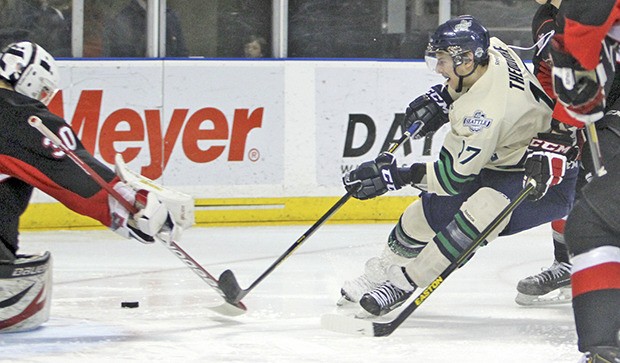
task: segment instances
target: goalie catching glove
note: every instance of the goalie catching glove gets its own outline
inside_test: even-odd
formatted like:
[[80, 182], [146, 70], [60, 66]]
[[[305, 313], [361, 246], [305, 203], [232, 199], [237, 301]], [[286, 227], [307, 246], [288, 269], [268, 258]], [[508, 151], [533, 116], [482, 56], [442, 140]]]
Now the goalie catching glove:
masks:
[[410, 129], [413, 123], [420, 122], [423, 124], [419, 132], [413, 137], [417, 139], [423, 137], [427, 134], [437, 131], [443, 125], [448, 121], [448, 106], [452, 103], [452, 99], [448, 92], [448, 88], [439, 84], [430, 88], [430, 90], [410, 103], [405, 112], [405, 119], [404, 124], [406, 130]]
[[562, 181], [569, 162], [575, 161], [579, 153], [578, 147], [573, 144], [573, 139], [567, 134], [543, 133], [539, 133], [537, 137], [533, 138], [528, 146], [526, 160], [524, 166], [524, 186], [532, 180], [535, 182], [535, 187], [529, 197], [534, 200], [538, 200], [544, 196], [550, 187], [558, 184]]
[[157, 240], [168, 243], [179, 239], [183, 231], [194, 224], [194, 202], [191, 196], [161, 186], [149, 179], [128, 169], [120, 154], [116, 154], [115, 169], [120, 181], [113, 186], [125, 199], [131, 202], [137, 207], [138, 211], [132, 215], [115, 199], [110, 197], [110, 207], [113, 222], [110, 228], [119, 234], [127, 238], [131, 237], [143, 243], [151, 243]]

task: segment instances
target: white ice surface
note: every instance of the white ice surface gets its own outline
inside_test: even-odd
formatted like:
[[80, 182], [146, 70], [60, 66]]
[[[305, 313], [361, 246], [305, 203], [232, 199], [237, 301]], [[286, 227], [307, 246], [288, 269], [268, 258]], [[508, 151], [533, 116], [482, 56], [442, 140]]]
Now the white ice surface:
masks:
[[[345, 335], [321, 329], [321, 314], [334, 312], [342, 281], [357, 276], [365, 260], [381, 251], [392, 225], [373, 225], [327, 225], [322, 227], [244, 299], [249, 312], [236, 318], [220, 316], [204, 307], [219, 304], [219, 296], [163, 245], [146, 245], [121, 239], [107, 230], [89, 231], [26, 232], [21, 235], [21, 253], [50, 250], [54, 258], [54, 287], [51, 319], [41, 328], [31, 332], [0, 335], [0, 361], [21, 362], [371, 362], [513, 362], [524, 363], [577, 362], [578, 356], [571, 304], [524, 309], [514, 303], [516, 281], [549, 265], [553, 259], [550, 229], [545, 226], [510, 237], [502, 237], [479, 251], [467, 266], [456, 272], [391, 336], [382, 338]], [[233, 270], [243, 288], [247, 287], [306, 231], [309, 226], [274, 226], [269, 227], [197, 228], [187, 231], [180, 245], [216, 277], [228, 267]], [[121, 301], [140, 301], [138, 309], [122, 309]]]

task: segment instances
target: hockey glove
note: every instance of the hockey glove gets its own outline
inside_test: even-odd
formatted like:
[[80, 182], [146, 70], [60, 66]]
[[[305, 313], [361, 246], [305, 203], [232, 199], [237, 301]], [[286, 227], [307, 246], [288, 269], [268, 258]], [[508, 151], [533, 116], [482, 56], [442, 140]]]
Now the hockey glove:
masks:
[[191, 227], [194, 221], [194, 202], [191, 196], [162, 186], [147, 178], [130, 170], [125, 163], [120, 154], [117, 154], [115, 160], [115, 170], [121, 181], [115, 184], [114, 188], [127, 200], [134, 203], [139, 211], [132, 215], [113, 198], [109, 200], [112, 217], [112, 224], [109, 228], [126, 237], [132, 237], [143, 243], [151, 243], [157, 240], [168, 243], [178, 240], [184, 230]]
[[405, 129], [409, 129], [414, 122], [421, 121], [423, 125], [418, 133], [413, 137], [417, 139], [423, 137], [427, 134], [437, 131], [443, 125], [448, 121], [448, 108], [452, 101], [451, 97], [448, 92], [447, 88], [439, 84], [434, 86], [427, 92], [410, 103], [405, 112], [405, 119], [404, 123]]
[[384, 194], [389, 190], [397, 190], [402, 188], [405, 184], [399, 174], [395, 158], [391, 153], [383, 152], [375, 160], [362, 163], [355, 169], [346, 174], [343, 178], [343, 183], [346, 189], [354, 198], [362, 200], [370, 199]]
[[544, 196], [550, 187], [559, 184], [563, 179], [568, 163], [576, 160], [578, 155], [578, 147], [573, 144], [573, 139], [567, 134], [539, 133], [537, 137], [533, 138], [528, 146], [526, 160], [524, 166], [524, 187], [532, 179], [535, 183], [535, 188], [528, 197], [533, 200], [538, 200]]
[[564, 47], [564, 42], [563, 35], [557, 34], [552, 39], [550, 53], [553, 61], [552, 78], [554, 92], [557, 96], [558, 101], [564, 106], [569, 114], [578, 120], [587, 123], [595, 122], [603, 117], [605, 105], [605, 95], [603, 87], [607, 78], [605, 72], [604, 67], [601, 63], [594, 70], [586, 70]]
[[115, 232], [126, 238], [133, 238], [145, 244], [153, 243], [157, 237], [162, 239], [158, 234], [169, 236], [171, 234], [174, 224], [165, 205], [160, 201], [156, 194], [143, 189], [139, 190], [135, 190], [124, 182], [120, 181], [115, 184], [113, 188], [127, 200], [135, 205], [138, 211], [133, 215], [126, 209], [114, 198], [109, 197], [109, 202], [112, 220], [110, 228]]

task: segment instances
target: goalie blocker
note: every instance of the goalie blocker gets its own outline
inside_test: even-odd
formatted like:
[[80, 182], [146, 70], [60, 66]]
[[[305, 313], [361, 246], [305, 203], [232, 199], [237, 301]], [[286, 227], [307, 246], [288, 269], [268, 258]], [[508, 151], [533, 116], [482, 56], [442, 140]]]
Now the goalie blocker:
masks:
[[115, 161], [115, 171], [121, 182], [115, 185], [114, 189], [126, 199], [135, 205], [140, 207], [138, 212], [132, 215], [115, 198], [110, 198], [110, 206], [115, 222], [111, 227], [113, 231], [127, 238], [132, 237], [143, 243], [151, 243], [158, 239], [168, 243], [179, 240], [183, 231], [191, 227], [194, 222], [194, 201], [191, 196], [162, 186], [147, 178], [129, 169], [120, 154], [116, 154]]
[[49, 319], [51, 303], [52, 287], [52, 260], [50, 252], [46, 252], [41, 255], [18, 255], [15, 261], [11, 262], [5, 261], [0, 261], [0, 333], [27, 331], [37, 328]]

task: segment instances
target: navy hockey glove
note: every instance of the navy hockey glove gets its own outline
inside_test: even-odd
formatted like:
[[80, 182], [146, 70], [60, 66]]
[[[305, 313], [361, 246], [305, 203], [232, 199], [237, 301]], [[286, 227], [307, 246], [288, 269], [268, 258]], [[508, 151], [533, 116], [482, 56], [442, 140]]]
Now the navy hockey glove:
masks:
[[423, 137], [427, 134], [436, 131], [448, 121], [448, 108], [452, 101], [451, 97], [448, 92], [447, 88], [439, 84], [434, 86], [427, 92], [410, 103], [405, 112], [405, 119], [404, 123], [405, 129], [409, 129], [414, 122], [421, 121], [423, 125], [418, 133], [413, 137], [417, 139]]
[[605, 99], [604, 86], [606, 79], [604, 67], [601, 63], [595, 70], [585, 70], [574, 57], [565, 50], [564, 45], [563, 35], [559, 34], [552, 37], [550, 54], [553, 62], [552, 76], [553, 88], [558, 100], [574, 118], [585, 123], [595, 122], [603, 117], [605, 105]]
[[528, 146], [526, 160], [524, 166], [525, 171], [524, 182], [524, 186], [532, 179], [536, 184], [534, 190], [530, 193], [529, 198], [534, 200], [538, 200], [544, 196], [550, 187], [558, 184], [562, 182], [568, 163], [576, 160], [579, 153], [578, 147], [574, 145], [572, 138], [567, 134], [539, 133], [537, 137], [533, 138]]
[[389, 190], [396, 190], [400, 189], [406, 184], [399, 174], [394, 155], [387, 152], [382, 152], [375, 160], [362, 163], [355, 169], [346, 174], [343, 178], [343, 183], [346, 189], [354, 198], [362, 200], [369, 199], [385, 194]]

